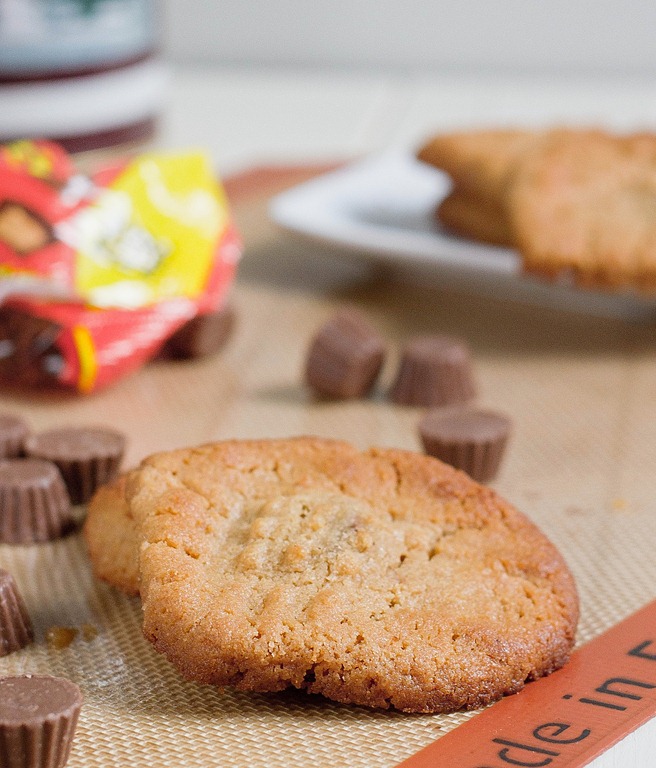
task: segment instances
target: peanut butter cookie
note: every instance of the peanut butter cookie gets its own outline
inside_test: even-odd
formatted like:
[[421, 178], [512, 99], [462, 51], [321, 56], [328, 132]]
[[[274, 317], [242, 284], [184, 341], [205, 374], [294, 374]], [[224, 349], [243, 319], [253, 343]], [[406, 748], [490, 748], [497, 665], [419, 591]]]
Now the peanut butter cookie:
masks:
[[138, 555], [139, 541], [133, 517], [125, 498], [125, 477], [121, 476], [110, 484], [99, 488], [89, 503], [87, 515], [83, 529], [85, 540], [95, 576], [106, 581], [112, 586], [130, 595], [137, 595], [139, 591]]
[[450, 132], [437, 135], [428, 140], [417, 152], [417, 159], [444, 171], [450, 176], [455, 187], [470, 199], [481, 204], [498, 204], [504, 196], [509, 171], [525, 151], [529, 150], [542, 136], [542, 132], [516, 128], [500, 128]]
[[415, 712], [441, 712], [480, 707], [565, 664], [572, 647], [579, 609], [574, 581], [557, 550], [533, 524], [493, 492], [434, 458], [399, 450], [371, 449], [362, 453], [344, 442], [309, 438], [281, 440], [232, 441], [154, 455], [129, 477], [127, 495], [141, 541], [140, 567], [145, 636], [189, 679], [251, 691], [279, 691], [292, 686], [345, 703]]
[[514, 238], [527, 270], [551, 277], [569, 274], [575, 283], [586, 286], [609, 288], [634, 288], [648, 292], [656, 292], [656, 137], [646, 134], [618, 137], [600, 132], [554, 133], [524, 156], [517, 166], [507, 193], [506, 208]]

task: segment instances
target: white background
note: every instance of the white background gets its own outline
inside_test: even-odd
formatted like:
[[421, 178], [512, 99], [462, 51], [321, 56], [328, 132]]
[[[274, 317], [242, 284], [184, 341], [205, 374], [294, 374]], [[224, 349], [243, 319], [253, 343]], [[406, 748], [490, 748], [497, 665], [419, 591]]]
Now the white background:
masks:
[[656, 77], [656, 0], [442, 0], [206, 0], [164, 0], [165, 50], [174, 61], [214, 64], [295, 66], [386, 71], [436, 72], [483, 71], [540, 73], [561, 76], [593, 74]]

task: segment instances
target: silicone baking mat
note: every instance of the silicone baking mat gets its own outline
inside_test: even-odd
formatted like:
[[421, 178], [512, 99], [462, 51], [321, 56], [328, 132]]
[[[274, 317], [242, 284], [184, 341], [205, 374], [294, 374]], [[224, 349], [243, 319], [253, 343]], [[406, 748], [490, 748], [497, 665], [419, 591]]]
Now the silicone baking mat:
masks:
[[[234, 295], [240, 326], [226, 351], [216, 359], [181, 365], [158, 363], [93, 398], [51, 400], [1, 393], [0, 409], [26, 415], [36, 429], [63, 423], [105, 422], [125, 429], [131, 438], [127, 464], [154, 450], [230, 437], [273, 437], [303, 433], [346, 438], [361, 447], [378, 444], [418, 450], [417, 424], [421, 411], [392, 405], [385, 396], [403, 340], [412, 334], [439, 331], [463, 335], [472, 345], [480, 389], [479, 403], [510, 413], [516, 426], [496, 488], [542, 527], [566, 556], [578, 582], [582, 611], [577, 644], [584, 643], [656, 597], [656, 329], [528, 307], [423, 285], [388, 281], [385, 276], [279, 233], [265, 220], [265, 203], [250, 196], [236, 207], [247, 248]], [[53, 543], [33, 546], [0, 546], [0, 566], [13, 572], [37, 629], [35, 644], [0, 660], [0, 674], [49, 673], [70, 678], [82, 687], [85, 698], [69, 768], [109, 768], [114, 766], [267, 767], [391, 768], [471, 717], [473, 713], [414, 716], [339, 705], [297, 692], [274, 695], [243, 694], [187, 683], [141, 636], [139, 601], [122, 595], [92, 577], [81, 537], [77, 534]], [[390, 352], [381, 384], [370, 399], [345, 403], [313, 402], [302, 386], [301, 373], [306, 345], [315, 328], [338, 306], [356, 302], [390, 340]], [[53, 647], [45, 637], [52, 626], [78, 628], [78, 634], [67, 647]]]

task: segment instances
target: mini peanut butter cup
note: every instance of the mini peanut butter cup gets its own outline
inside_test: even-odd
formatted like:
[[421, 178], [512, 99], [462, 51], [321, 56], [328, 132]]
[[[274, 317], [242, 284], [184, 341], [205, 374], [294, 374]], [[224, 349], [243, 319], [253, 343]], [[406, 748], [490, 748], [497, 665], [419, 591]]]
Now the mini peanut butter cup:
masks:
[[58, 468], [51, 462], [42, 459], [18, 458], [0, 460], [0, 541], [11, 544], [24, 544], [51, 540], [63, 535], [72, 529], [74, 523], [71, 513], [70, 499]]
[[225, 346], [233, 331], [237, 315], [231, 305], [215, 312], [195, 316], [185, 324], [168, 339], [162, 351], [162, 356], [177, 359], [191, 359], [216, 354]]
[[19, 592], [13, 577], [9, 572], [0, 568], [0, 657], [5, 656], [30, 644], [34, 640], [33, 626], [25, 604]]
[[61, 331], [61, 326], [49, 320], [34, 316], [10, 306], [1, 306], [0, 311], [0, 379], [16, 386], [36, 386], [51, 387], [56, 381], [63, 364], [63, 357], [57, 341]]
[[511, 421], [509, 417], [497, 412], [464, 407], [429, 410], [420, 420], [419, 431], [425, 452], [469, 474], [473, 479], [483, 483], [490, 481], [497, 475], [511, 429]]
[[19, 456], [23, 449], [23, 443], [30, 431], [28, 426], [24, 420], [18, 417], [6, 414], [0, 415], [0, 458], [11, 458]]
[[398, 404], [417, 406], [442, 406], [465, 403], [473, 399], [476, 393], [474, 382], [470, 352], [466, 343], [458, 339], [442, 335], [416, 337], [407, 342], [402, 351], [399, 371], [390, 393], [391, 399]]
[[322, 397], [345, 399], [365, 396], [372, 389], [383, 363], [385, 355], [385, 344], [382, 338], [359, 311], [352, 309], [346, 309], [338, 312], [319, 329], [311, 342], [306, 359], [305, 378], [310, 388]]
[[0, 767], [5, 768], [63, 768], [69, 758], [75, 730], [82, 704], [82, 695], [78, 686], [66, 679], [49, 676], [26, 675], [22, 676], [0, 678]]
[[125, 438], [120, 432], [106, 428], [86, 427], [55, 429], [28, 437], [25, 441], [25, 452], [29, 456], [48, 460], [56, 464], [60, 471], [73, 504], [86, 503], [99, 486], [113, 479], [118, 473], [125, 446]]

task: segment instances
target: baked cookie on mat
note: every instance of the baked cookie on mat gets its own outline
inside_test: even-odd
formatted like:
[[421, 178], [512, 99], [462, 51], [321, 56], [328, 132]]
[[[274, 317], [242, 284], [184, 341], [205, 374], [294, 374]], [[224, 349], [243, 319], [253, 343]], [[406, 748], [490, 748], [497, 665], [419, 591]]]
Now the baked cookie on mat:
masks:
[[139, 576], [138, 565], [139, 541], [133, 517], [125, 498], [126, 476], [121, 476], [109, 484], [100, 487], [89, 502], [83, 532], [94, 575], [129, 595], [137, 595], [139, 591]]
[[579, 605], [573, 579], [558, 551], [534, 525], [493, 492], [436, 459], [406, 451], [377, 449], [360, 452], [345, 442], [310, 438], [283, 440], [231, 441], [154, 455], [129, 477], [127, 495], [141, 541], [140, 572], [145, 635], [188, 679], [251, 691], [279, 691], [292, 686], [345, 703], [426, 713], [480, 707], [565, 664], [573, 645]]

